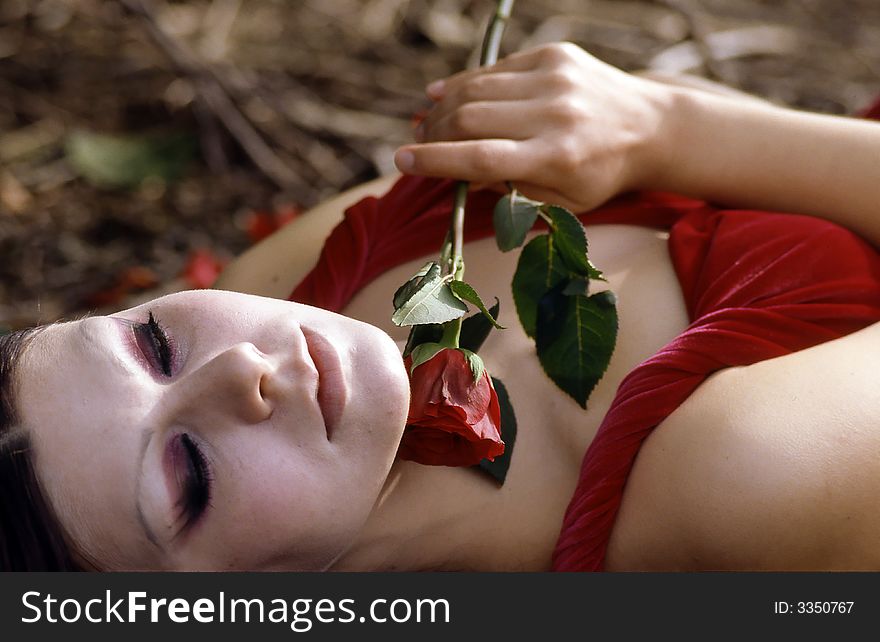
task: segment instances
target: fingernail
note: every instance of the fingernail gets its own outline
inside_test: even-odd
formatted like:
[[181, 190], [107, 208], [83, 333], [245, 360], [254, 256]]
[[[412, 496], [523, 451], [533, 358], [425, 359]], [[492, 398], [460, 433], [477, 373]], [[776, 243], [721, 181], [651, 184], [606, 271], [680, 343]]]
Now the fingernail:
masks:
[[426, 88], [426, 92], [429, 97], [436, 99], [442, 98], [443, 91], [445, 87], [445, 84], [443, 80], [438, 80], [429, 84]]
[[406, 172], [412, 170], [414, 166], [414, 157], [413, 153], [407, 150], [399, 150], [395, 155], [394, 160], [397, 167], [401, 172]]

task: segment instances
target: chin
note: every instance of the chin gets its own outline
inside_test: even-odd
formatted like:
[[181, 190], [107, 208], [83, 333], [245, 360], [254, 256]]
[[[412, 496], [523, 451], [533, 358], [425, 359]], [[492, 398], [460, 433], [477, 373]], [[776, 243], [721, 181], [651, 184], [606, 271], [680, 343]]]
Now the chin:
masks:
[[[404, 429], [409, 408], [410, 394], [409, 380], [399, 348], [389, 335], [374, 326], [366, 326], [368, 334], [363, 345], [368, 345], [370, 356], [357, 369], [360, 392], [369, 408], [370, 421], [374, 427], [374, 437], [390, 448], [389, 468]], [[355, 358], [359, 360], [362, 355], [355, 354]]]
[[387, 333], [376, 327], [370, 326], [375, 335], [375, 342], [379, 356], [376, 369], [371, 385], [376, 388], [376, 392], [387, 399], [388, 410], [393, 412], [395, 416], [399, 417], [399, 422], [402, 431], [409, 408], [410, 394], [409, 379], [399, 347]]

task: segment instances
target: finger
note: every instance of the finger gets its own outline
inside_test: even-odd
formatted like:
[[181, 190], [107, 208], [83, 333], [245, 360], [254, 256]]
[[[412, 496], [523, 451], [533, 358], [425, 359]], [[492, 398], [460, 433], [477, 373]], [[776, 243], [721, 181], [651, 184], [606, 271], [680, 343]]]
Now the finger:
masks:
[[477, 76], [505, 73], [527, 72], [537, 69], [542, 59], [539, 48], [512, 54], [500, 60], [493, 65], [462, 71], [444, 79], [435, 81], [429, 84], [425, 91], [434, 100], [440, 100], [449, 88], [464, 83]]
[[500, 194], [506, 193], [509, 191], [507, 187], [508, 183], [506, 182], [483, 183], [477, 182], [472, 182], [468, 184], [471, 191], [476, 191], [487, 190], [496, 192]]
[[425, 119], [420, 128], [420, 142], [454, 141], [458, 140], [504, 138], [514, 140], [524, 140], [537, 134], [546, 119], [545, 107], [542, 101], [528, 100], [526, 101], [478, 102], [466, 104], [438, 120], [432, 115]]
[[470, 103], [525, 100], [541, 98], [546, 92], [546, 87], [541, 74], [535, 72], [513, 73], [506, 73], [478, 76], [449, 90], [442, 100], [436, 103], [420, 122], [424, 124], [420, 129], [416, 139], [420, 142], [425, 139], [423, 133], [433, 125], [447, 118], [457, 110]]
[[503, 182], [527, 175], [530, 163], [529, 143], [510, 140], [476, 140], [478, 141], [445, 142], [406, 146], [399, 149], [395, 155], [395, 163], [401, 172], [409, 174], [450, 178], [485, 183]]
[[446, 88], [457, 83], [463, 82], [475, 75], [484, 74], [493, 74], [507, 72], [529, 72], [556, 66], [579, 56], [584, 56], [585, 52], [577, 46], [570, 43], [553, 43], [535, 47], [527, 50], [510, 54], [493, 65], [462, 71], [443, 80], [433, 82], [429, 86], [429, 95], [433, 98], [442, 96]]
[[567, 198], [560, 192], [550, 187], [521, 181], [512, 181], [513, 185], [516, 190], [528, 198], [552, 205], [558, 205], [577, 213], [584, 211], [583, 206]]
[[538, 95], [542, 89], [542, 78], [539, 72], [528, 71], [526, 72], [506, 72], [487, 74], [477, 74], [461, 81], [445, 86], [442, 98], [438, 101], [436, 106], [450, 105], [454, 106], [468, 102], [488, 100], [513, 100], [529, 98]]

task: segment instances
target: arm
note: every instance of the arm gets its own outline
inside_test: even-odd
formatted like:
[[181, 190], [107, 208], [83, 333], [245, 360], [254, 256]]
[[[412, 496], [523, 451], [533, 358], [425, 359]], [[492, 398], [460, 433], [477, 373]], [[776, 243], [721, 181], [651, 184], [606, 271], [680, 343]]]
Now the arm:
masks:
[[461, 178], [484, 183], [511, 180], [528, 195], [580, 210], [593, 208], [619, 192], [636, 189], [669, 190], [734, 206], [813, 214], [840, 223], [880, 246], [880, 124], [849, 118], [808, 114], [763, 103], [629, 75], [601, 62], [574, 46], [565, 44], [542, 47], [508, 57], [492, 67], [459, 74], [428, 88], [437, 105], [423, 124], [422, 143], [399, 149], [396, 159], [403, 172]]
[[609, 546], [607, 562], [609, 570], [668, 570], [745, 569], [763, 570], [880, 569], [880, 517], [875, 504], [880, 492], [880, 432], [877, 421], [880, 397], [874, 374], [880, 355], [880, 324], [809, 349], [742, 368], [725, 369], [709, 379], [652, 433], [643, 445], [627, 483], [624, 499]]
[[351, 189], [313, 208], [277, 232], [251, 248], [228, 265], [214, 285], [216, 289], [230, 290], [277, 298], [287, 298], [295, 286], [312, 270], [320, 255], [324, 241], [336, 225], [342, 220], [345, 209], [367, 196], [383, 194], [398, 176], [389, 176], [380, 178]]
[[664, 126], [653, 146], [654, 168], [645, 180], [645, 186], [687, 194], [743, 207], [803, 213], [825, 218], [851, 229], [880, 247], [880, 124], [851, 118], [811, 114], [753, 102], [748, 103], [704, 93], [679, 89], [671, 91]]

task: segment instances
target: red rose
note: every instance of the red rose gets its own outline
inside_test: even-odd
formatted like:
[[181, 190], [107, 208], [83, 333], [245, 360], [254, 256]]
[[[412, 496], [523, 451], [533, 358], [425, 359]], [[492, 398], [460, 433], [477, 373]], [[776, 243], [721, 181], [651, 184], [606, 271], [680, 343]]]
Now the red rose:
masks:
[[[410, 373], [411, 387], [411, 400], [407, 423], [398, 453], [401, 458], [429, 465], [464, 466], [475, 465], [485, 458], [492, 460], [504, 452], [504, 445], [500, 433], [500, 408], [497, 396], [488, 373], [484, 370], [476, 382], [464, 353], [457, 349], [443, 349], [428, 361], [419, 365]], [[409, 372], [412, 361], [408, 356], [404, 362]]]

